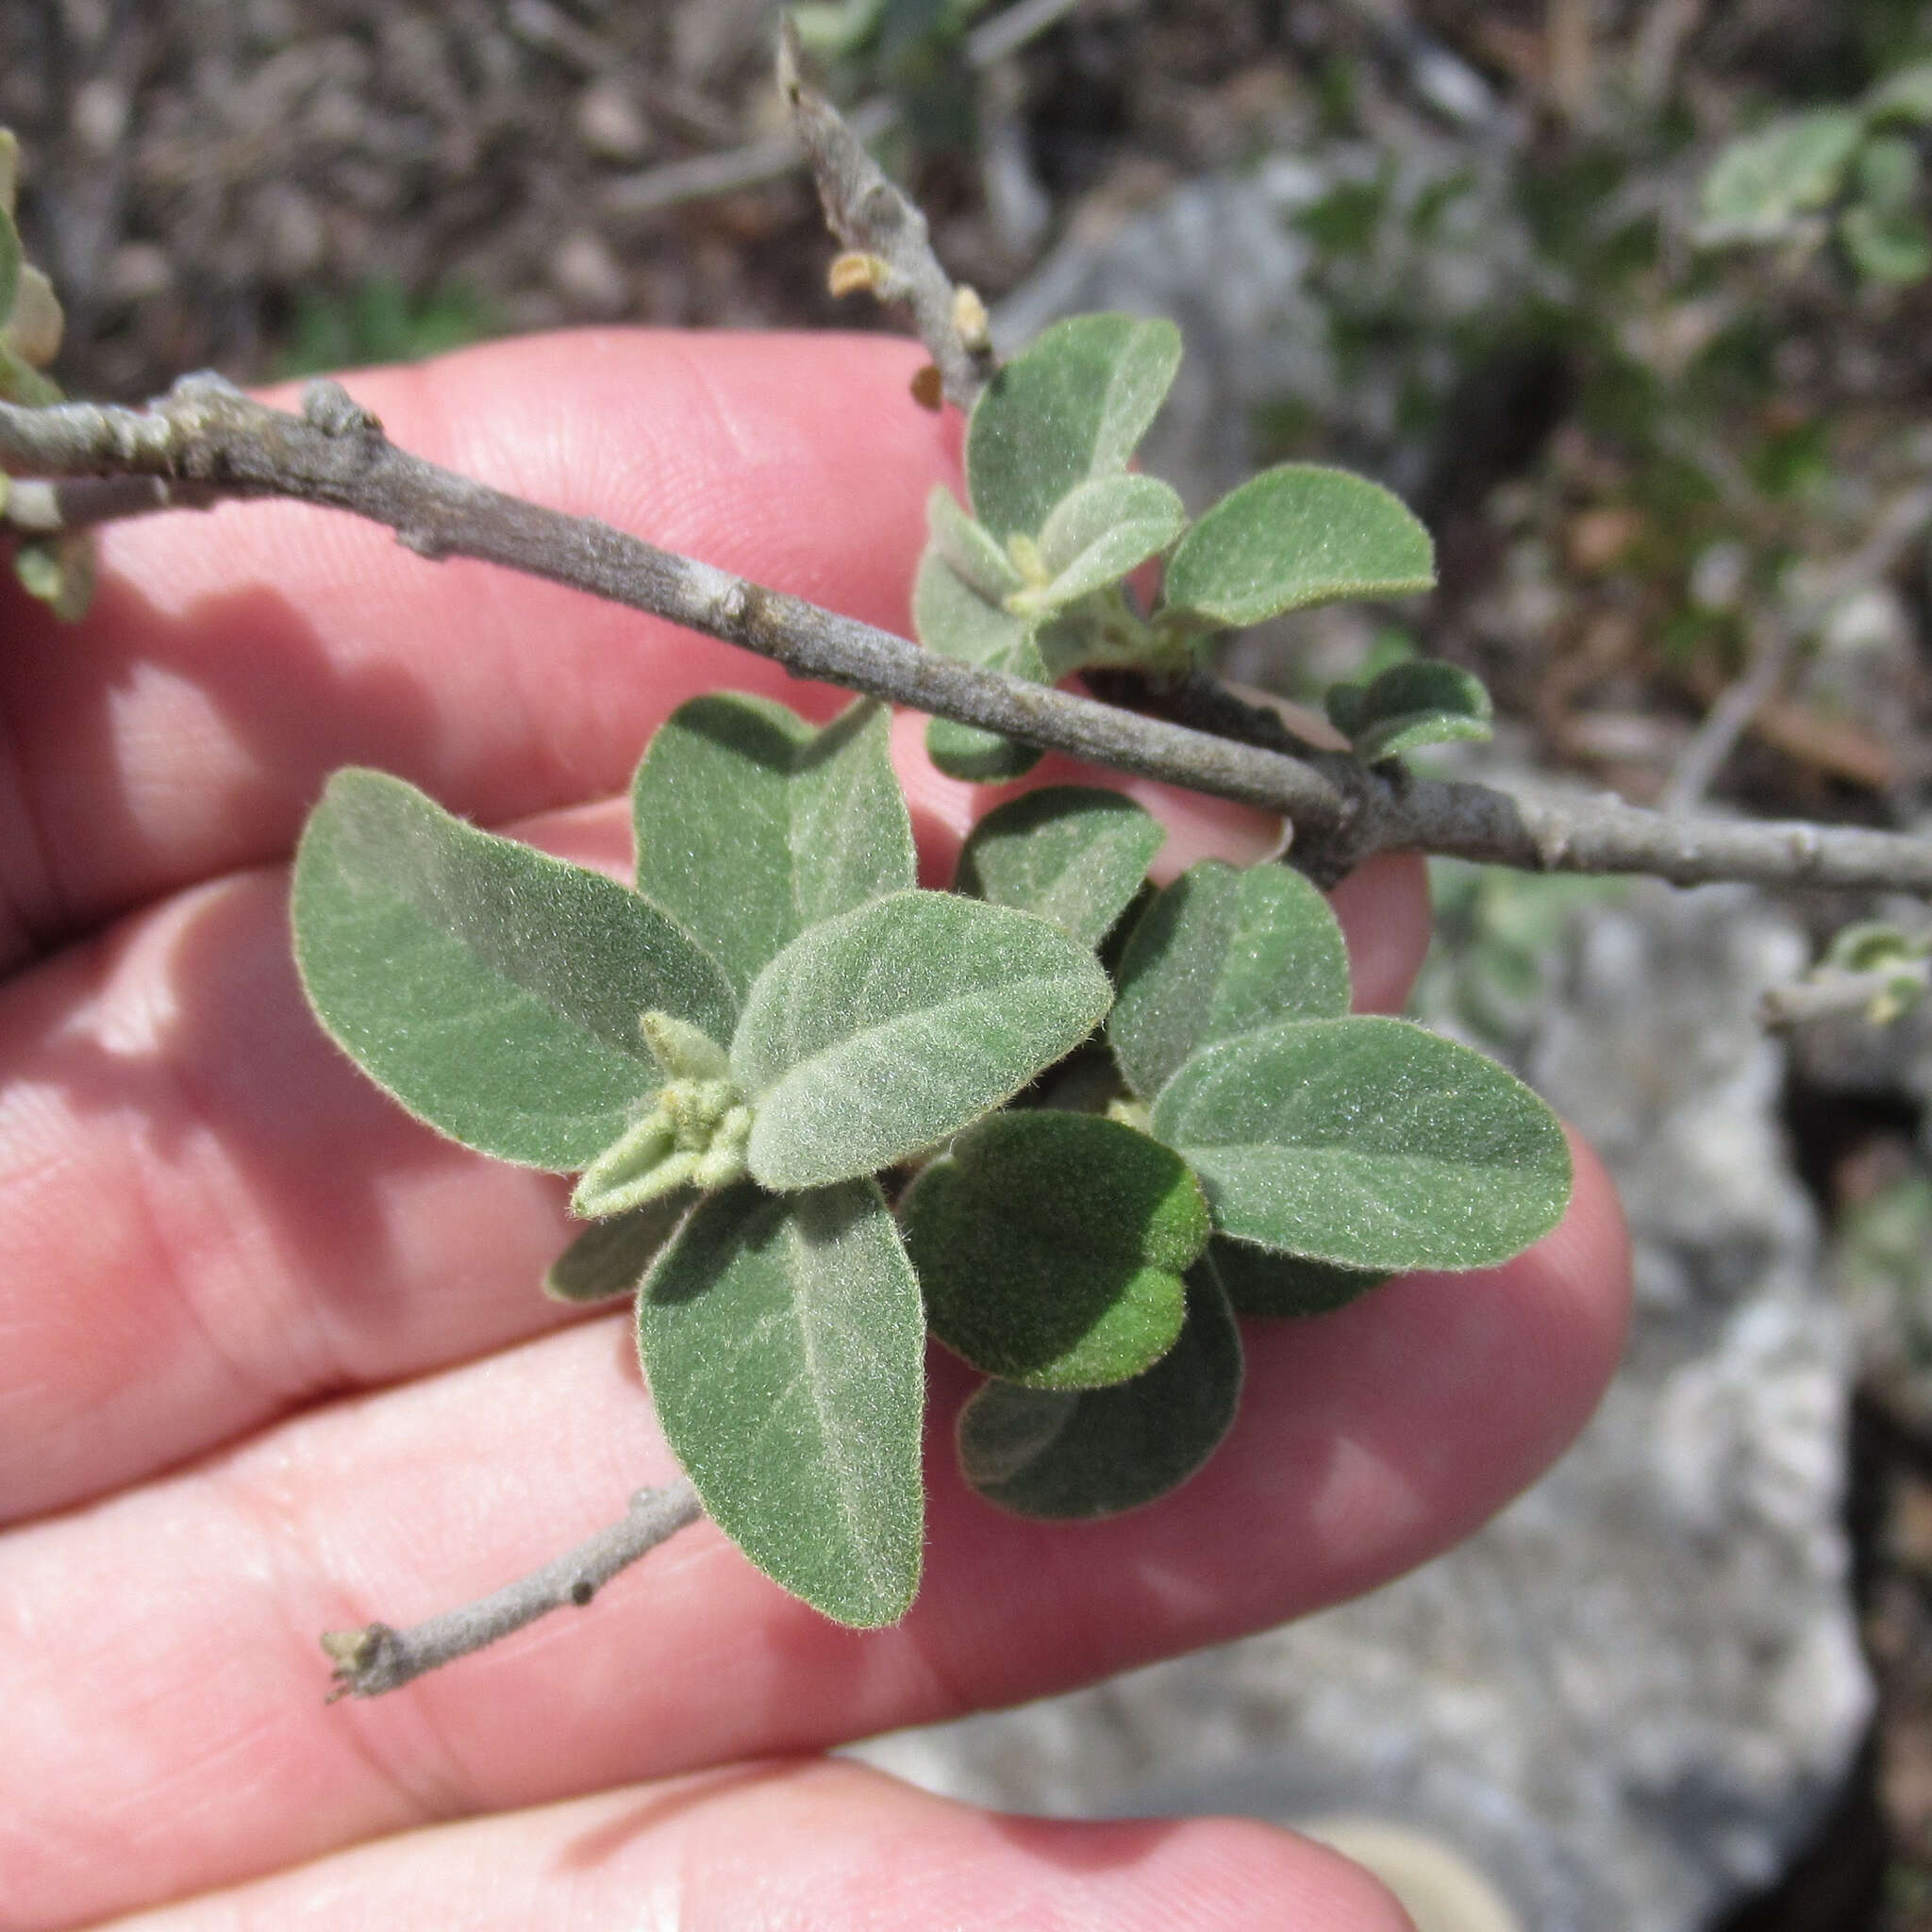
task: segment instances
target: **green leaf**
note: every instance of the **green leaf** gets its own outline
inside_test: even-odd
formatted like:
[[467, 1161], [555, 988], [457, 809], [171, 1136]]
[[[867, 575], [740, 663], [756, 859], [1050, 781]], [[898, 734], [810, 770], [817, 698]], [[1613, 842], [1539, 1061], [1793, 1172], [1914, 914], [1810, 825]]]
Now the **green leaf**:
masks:
[[1265, 1318], [1303, 1318], [1332, 1312], [1390, 1279], [1386, 1272], [1349, 1269], [1266, 1249], [1216, 1234], [1208, 1251], [1234, 1311], [1239, 1315]]
[[1116, 791], [1082, 787], [1044, 787], [1007, 802], [981, 817], [961, 851], [954, 891], [1050, 919], [1086, 945], [1098, 946], [1139, 891], [1148, 865], [1166, 839], [1165, 829], [1153, 816]]
[[1916, 142], [1898, 136], [1880, 136], [1868, 141], [1860, 151], [1856, 163], [1856, 190], [1860, 200], [1884, 211], [1905, 210], [1919, 197], [1923, 175]]
[[936, 768], [947, 775], [965, 782], [998, 785], [1026, 775], [1043, 757], [1041, 749], [993, 732], [946, 719], [930, 719], [926, 734], [926, 754]]
[[19, 581], [29, 593], [47, 603], [63, 621], [75, 622], [84, 615], [92, 600], [96, 579], [95, 554], [90, 531], [65, 530], [47, 538], [21, 541], [14, 553], [14, 568]]
[[890, 1624], [905, 1613], [916, 1591], [924, 1543], [920, 1451], [924, 1384], [924, 1325], [917, 1282], [877, 1186], [869, 1180], [775, 1198], [745, 1183], [701, 1203], [650, 1271], [638, 1303], [639, 1348], [661, 1426], [709, 1515], [759, 1570], [829, 1617], [858, 1628]]
[[1224, 1438], [1238, 1408], [1242, 1369], [1240, 1336], [1210, 1260], [1205, 1258], [1189, 1273], [1186, 1322], [1178, 1341], [1154, 1367], [1129, 1382], [1090, 1391], [1038, 1391], [993, 1380], [965, 1404], [958, 1424], [958, 1456], [967, 1482], [991, 1502], [1019, 1515], [1054, 1520], [1092, 1519], [1141, 1507], [1173, 1491], [1197, 1472]]
[[927, 498], [927, 519], [933, 551], [972, 591], [991, 604], [997, 605], [1009, 593], [1023, 587], [1024, 580], [1010, 557], [992, 536], [965, 511], [944, 487], [936, 485]]
[[657, 1007], [717, 1037], [729, 1036], [737, 1004], [718, 967], [666, 914], [610, 880], [463, 824], [403, 781], [370, 770], [338, 772], [309, 819], [296, 856], [291, 904], [296, 958], [309, 1001], [331, 1037], [403, 1106], [456, 1141], [505, 1159], [560, 1172], [582, 1168], [623, 1133], [661, 1080], [638, 1025], [642, 1010]]
[[1134, 1129], [1094, 1115], [1029, 1109], [995, 1114], [956, 1139], [946, 1157], [925, 1167], [900, 1205], [905, 1237], [922, 1289], [932, 1333], [974, 1366], [1014, 1383], [1043, 1389], [1081, 1389], [1121, 1382], [1143, 1372], [1172, 1346], [1182, 1325], [1185, 1297], [1182, 1276], [1209, 1238], [1208, 1214], [1197, 1182], [1177, 1156]]
[[1370, 764], [1432, 744], [1458, 741], [1486, 741], [1492, 736], [1493, 707], [1486, 687], [1474, 674], [1439, 660], [1409, 659], [1389, 667], [1365, 687], [1335, 686], [1325, 694], [1329, 720], [1351, 738], [1357, 755]]
[[63, 400], [60, 389], [18, 354], [8, 342], [4, 334], [0, 334], [0, 400], [26, 407], [44, 407]]
[[1133, 927], [1120, 966], [1118, 1000], [1108, 1024], [1108, 1040], [1130, 1087], [1145, 1099], [1154, 1097], [1190, 1057], [1206, 1047], [1287, 1021], [1334, 1018], [1348, 1011], [1351, 991], [1345, 942], [1328, 902], [1304, 876], [1282, 865], [1263, 864], [1241, 871], [1218, 860], [1201, 861], [1161, 892]]
[[1865, 117], [1856, 109], [1836, 107], [1816, 109], [1779, 121], [1757, 133], [1732, 142], [1721, 152], [1704, 182], [1699, 234], [1707, 242], [1762, 242], [1782, 239], [1800, 214], [1826, 206], [1840, 193], [1848, 166], [1866, 132]]
[[1932, 231], [1915, 209], [1884, 209], [1865, 202], [1847, 208], [1839, 218], [1839, 236], [1854, 267], [1869, 280], [1902, 285], [1915, 283], [1932, 272]]
[[1015, 532], [1037, 537], [1060, 501], [1089, 478], [1122, 472], [1166, 395], [1180, 359], [1180, 334], [1172, 322], [1102, 313], [1072, 318], [1053, 325], [994, 375], [974, 405], [968, 425], [965, 455], [970, 497], [976, 519], [1001, 542]]
[[542, 1286], [551, 1298], [573, 1303], [589, 1303], [635, 1292], [654, 1259], [699, 1197], [687, 1189], [588, 1225], [548, 1270]]
[[[0, 331], [0, 345], [37, 372], [50, 364], [58, 352], [64, 330], [64, 316], [48, 278], [38, 269], [23, 262], [18, 271], [13, 301], [4, 329]], [[42, 378], [42, 395], [39, 400], [58, 400], [61, 394], [58, 388]], [[32, 404], [38, 399], [31, 395], [22, 395], [12, 399]]]
[[[924, 647], [964, 661], [1008, 668], [1030, 647], [1032, 625], [980, 596], [934, 546], [924, 552], [915, 580], [912, 604], [915, 631]], [[1044, 682], [1043, 665], [1038, 676]]]
[[807, 1188], [874, 1172], [936, 1144], [1002, 1103], [1085, 1038], [1105, 1013], [1111, 989], [1092, 954], [1043, 919], [944, 893], [913, 891], [877, 901], [803, 934], [754, 982], [731, 1048], [733, 1073], [755, 1108], [748, 1156], [752, 1175], [774, 1189]]
[[1885, 77], [1869, 92], [1862, 106], [1868, 125], [1876, 125], [1896, 122], [1921, 126], [1932, 126], [1932, 61], [1923, 61], [1899, 69]]
[[1115, 584], [1147, 559], [1169, 547], [1186, 525], [1186, 515], [1178, 495], [1168, 485], [1142, 475], [1099, 476], [1077, 487], [1054, 509], [1041, 534], [1038, 553], [1051, 578], [1045, 585], [1015, 591], [1006, 598], [1006, 608], [1021, 617], [1043, 617], [1072, 602]]
[[1315, 465], [1290, 463], [1264, 472], [1231, 491], [1203, 516], [1177, 544], [1166, 567], [1163, 594], [1166, 608], [1194, 612], [1224, 625], [1248, 625], [1280, 613], [1339, 599], [1401, 596], [1427, 591], [1434, 583], [1433, 545], [1426, 530], [1399, 499], [1379, 486], [1349, 473]]
[[821, 730], [774, 702], [739, 693], [717, 693], [681, 706], [655, 735], [632, 784], [638, 890], [677, 920], [719, 961], [741, 995], [766, 963], [806, 928], [887, 893], [912, 887], [916, 874], [909, 817], [891, 762], [885, 708], [857, 703]]
[[1407, 1023], [1375, 1016], [1287, 1024], [1208, 1048], [1182, 1066], [1153, 1105], [1152, 1130], [1185, 1158], [1205, 1185], [1219, 1231], [1266, 1247], [1362, 1270], [1469, 1269], [1507, 1260], [1556, 1226], [1569, 1200], [1569, 1152], [1555, 1116], [1534, 1093], [1488, 1058]]

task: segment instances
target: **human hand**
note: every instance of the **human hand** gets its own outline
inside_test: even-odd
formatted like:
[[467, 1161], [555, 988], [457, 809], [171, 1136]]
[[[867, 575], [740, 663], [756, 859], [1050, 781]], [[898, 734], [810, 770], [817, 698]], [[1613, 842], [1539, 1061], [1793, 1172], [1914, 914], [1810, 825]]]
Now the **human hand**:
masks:
[[[283, 863], [326, 773], [350, 760], [399, 772], [453, 809], [621, 872], [627, 831], [619, 794], [651, 728], [687, 696], [720, 687], [762, 691], [823, 716], [846, 701], [721, 644], [481, 564], [423, 562], [371, 526], [276, 504], [149, 520], [108, 533], [97, 608], [77, 633], [10, 608], [0, 690], [0, 1929], [25, 1932], [138, 1913], [151, 1926], [726, 1924], [1244, 1924], [1379, 1932], [1404, 1923], [1386, 1894], [1332, 1853], [1266, 1826], [1226, 1821], [1081, 1825], [990, 1818], [815, 1755], [850, 1738], [1034, 1696], [1293, 1616], [1377, 1584], [1468, 1533], [1555, 1457], [1592, 1407], [1620, 1344], [1627, 1262], [1610, 1190], [1586, 1151], [1566, 1223], [1512, 1264], [1471, 1275], [1406, 1278], [1318, 1323], [1250, 1324], [1247, 1396], [1230, 1440], [1187, 1490], [1145, 1512], [1080, 1527], [1010, 1520], [962, 1490], [946, 1441], [967, 1374], [935, 1357], [926, 1582], [904, 1624], [868, 1635], [833, 1626], [757, 1574], [708, 1524], [687, 1530], [596, 1599], [384, 1700], [326, 1705], [319, 1631], [423, 1616], [490, 1591], [620, 1514], [634, 1489], [671, 1478], [621, 1313], [581, 1319], [535, 1292], [568, 1235], [560, 1182], [471, 1158], [403, 1117], [326, 1041], [306, 1011], [288, 954]], [[541, 339], [351, 381], [403, 448], [902, 631], [929, 483], [954, 477], [958, 431], [906, 399], [917, 350], [878, 341], [620, 334]], [[1336, 893], [1364, 1007], [1398, 1007], [1427, 939], [1420, 865], [1397, 857], [1367, 866]], [[1271, 828], [1241, 809], [1135, 786], [1173, 827], [1162, 868], [1265, 851]], [[927, 883], [945, 883], [974, 798], [924, 765], [914, 719], [897, 738]]]

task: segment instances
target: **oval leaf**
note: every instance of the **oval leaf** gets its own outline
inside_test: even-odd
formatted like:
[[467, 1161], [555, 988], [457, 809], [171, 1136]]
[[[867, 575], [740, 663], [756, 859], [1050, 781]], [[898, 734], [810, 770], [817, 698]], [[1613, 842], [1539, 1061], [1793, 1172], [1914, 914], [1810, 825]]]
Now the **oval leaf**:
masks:
[[1179, 1158], [1144, 1135], [1098, 1116], [1052, 1111], [998, 1113], [955, 1140], [948, 1156], [924, 1169], [900, 1205], [904, 1232], [935, 1336], [974, 1366], [1012, 1382], [1043, 1389], [1081, 1389], [1124, 1381], [1143, 1372], [1174, 1343], [1184, 1313], [1183, 1273], [1199, 1256], [1210, 1230], [1199, 1186]]
[[[1482, 681], [1465, 669], [1438, 660], [1411, 659], [1391, 666], [1361, 691], [1357, 701], [1343, 708], [1355, 723], [1347, 727], [1357, 756], [1371, 763], [1437, 743], [1460, 741], [1482, 741], [1491, 737], [1492, 702]], [[1330, 722], [1339, 722], [1337, 708], [1330, 707]]]
[[1362, 1270], [1468, 1269], [1506, 1260], [1554, 1228], [1567, 1205], [1572, 1174], [1567, 1146], [1554, 1114], [1536, 1095], [1491, 1059], [1408, 1023], [1374, 1016], [1285, 1024], [1208, 1048], [1186, 1062], [1152, 1108], [1152, 1131], [1181, 1154], [1204, 1183], [1219, 1231], [1266, 1247]]
[[1217, 1234], [1210, 1242], [1208, 1253], [1220, 1281], [1237, 1315], [1265, 1318], [1304, 1318], [1333, 1312], [1391, 1278], [1387, 1272], [1348, 1269], [1297, 1256], [1281, 1254]]
[[1021, 616], [1041, 617], [1077, 599], [1114, 585], [1148, 558], [1168, 548], [1185, 526], [1186, 517], [1179, 496], [1167, 485], [1145, 475], [1099, 476], [1078, 487], [1054, 509], [1040, 538], [1041, 558], [1052, 577], [1042, 588], [1017, 591], [1007, 598], [1007, 608]]
[[717, 1037], [729, 1037], [737, 1004], [717, 965], [660, 910], [608, 879], [463, 824], [406, 782], [368, 770], [337, 773], [309, 819], [296, 855], [291, 901], [296, 959], [309, 1001], [328, 1033], [403, 1106], [451, 1138], [497, 1158], [559, 1172], [582, 1168], [620, 1134], [661, 1079], [638, 1025], [643, 1009], [658, 1008]]
[[1731, 142], [1720, 154], [1704, 181], [1699, 236], [1707, 242], [1774, 241], [1781, 237], [1799, 214], [1824, 206], [1838, 195], [1845, 172], [1867, 130], [1864, 116], [1851, 108], [1818, 108], [1779, 121], [1758, 132]]
[[867, 1180], [779, 1198], [744, 1184], [707, 1199], [691, 1214], [645, 1278], [638, 1307], [639, 1349], [661, 1426], [709, 1515], [759, 1570], [829, 1617], [855, 1627], [879, 1627], [903, 1616], [916, 1591], [924, 1542], [920, 1450], [924, 1382], [924, 1327], [917, 1284], [877, 1186]]
[[926, 754], [936, 768], [946, 775], [969, 783], [1001, 785], [1027, 774], [1044, 756], [1039, 747], [950, 719], [932, 718], [926, 731]]
[[1129, 1085], [1145, 1099], [1155, 1096], [1189, 1057], [1210, 1045], [1286, 1021], [1333, 1018], [1347, 1012], [1350, 997], [1348, 959], [1341, 928], [1325, 898], [1302, 875], [1280, 864], [1262, 864], [1241, 871], [1217, 860], [1202, 861], [1162, 891], [1134, 925], [1121, 962], [1118, 999], [1108, 1024], [1108, 1040]]
[[1256, 475], [1223, 498], [1190, 529], [1169, 558], [1162, 590], [1166, 608], [1198, 613], [1222, 625], [1245, 625], [1289, 610], [1340, 599], [1399, 596], [1426, 591], [1434, 583], [1433, 545], [1425, 528], [1392, 492], [1350, 473], [1316, 465], [1287, 463]]
[[1090, 1391], [1038, 1391], [994, 1380], [966, 1402], [958, 1424], [958, 1459], [967, 1482], [990, 1501], [1019, 1515], [1054, 1520], [1092, 1519], [1141, 1507], [1168, 1493], [1193, 1475], [1224, 1440], [1239, 1406], [1243, 1359], [1237, 1326], [1209, 1263], [1204, 1260], [1189, 1274], [1186, 1323], [1176, 1343], [1153, 1368], [1127, 1383]]
[[874, 1172], [939, 1142], [1000, 1104], [1083, 1040], [1105, 1013], [1110, 989], [1093, 955], [1045, 920], [947, 894], [915, 891], [882, 899], [808, 932], [778, 957], [753, 986], [732, 1046], [732, 1072], [755, 1108], [748, 1160], [754, 1177], [774, 1189], [811, 1187]]
[[972, 518], [942, 485], [936, 485], [927, 499], [927, 520], [933, 551], [975, 595], [995, 605], [1024, 583], [1012, 558], [983, 526]]
[[1167, 837], [1164, 827], [1153, 816], [1119, 792], [1096, 788], [1045, 786], [997, 807], [978, 821], [961, 852], [954, 891], [1050, 919], [1083, 943], [1097, 947], [1140, 889], [1146, 868]]
[[1030, 624], [980, 596], [933, 546], [924, 553], [915, 580], [912, 606], [916, 636], [924, 647], [968, 662], [1005, 665], [1026, 647]]
[[543, 1282], [544, 1292], [553, 1298], [570, 1303], [587, 1303], [635, 1293], [654, 1259], [699, 1197], [694, 1191], [685, 1190], [588, 1225], [550, 1268]]
[[969, 421], [965, 455], [970, 497], [975, 518], [1001, 542], [1015, 532], [1037, 537], [1060, 501], [1090, 477], [1122, 472], [1167, 393], [1180, 358], [1180, 334], [1172, 322], [1097, 313], [1057, 323], [997, 372], [977, 399]]
[[855, 704], [822, 730], [773, 701], [739, 693], [717, 693], [682, 705], [656, 733], [631, 788], [640, 891], [680, 922], [724, 969], [741, 996], [760, 969], [807, 927], [887, 893], [913, 886], [916, 874], [909, 817], [890, 759], [887, 709], [871, 703]]

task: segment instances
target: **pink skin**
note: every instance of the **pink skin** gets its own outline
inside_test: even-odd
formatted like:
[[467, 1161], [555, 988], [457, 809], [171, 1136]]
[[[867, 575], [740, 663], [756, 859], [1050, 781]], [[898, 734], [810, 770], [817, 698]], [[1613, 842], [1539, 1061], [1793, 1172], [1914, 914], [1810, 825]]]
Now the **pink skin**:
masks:
[[[1592, 1408], [1621, 1346], [1628, 1262], [1612, 1193], [1586, 1149], [1563, 1227], [1505, 1269], [1401, 1281], [1324, 1322], [1252, 1327], [1248, 1398], [1230, 1443], [1176, 1499], [1118, 1522], [1066, 1530], [1008, 1520], [960, 1490], [946, 1441], [966, 1376], [934, 1358], [927, 1582], [911, 1617], [891, 1632], [845, 1633], [784, 1597], [701, 1524], [615, 1584], [586, 1618], [559, 1618], [384, 1701], [324, 1707], [318, 1630], [421, 1616], [491, 1588], [618, 1513], [629, 1490], [671, 1474], [618, 1314], [574, 1320], [533, 1291], [564, 1236], [561, 1183], [473, 1159], [407, 1121], [323, 1040], [303, 1009], [287, 956], [282, 865], [324, 775], [347, 760], [400, 771], [455, 808], [615, 871], [625, 863], [620, 793], [649, 729], [688, 694], [721, 687], [763, 691], [822, 717], [845, 701], [729, 648], [481, 565], [423, 563], [371, 527], [291, 506], [250, 506], [112, 531], [100, 607], [78, 634], [28, 618], [0, 658], [0, 1929], [63, 1927], [182, 1899], [154, 1922], [182, 1928], [421, 1923], [476, 1927], [606, 1922], [594, 1898], [676, 1900], [692, 1924], [975, 1923], [974, 1900], [1037, 1925], [1279, 1924], [1379, 1932], [1404, 1922], [1370, 1881], [1292, 1836], [1227, 1822], [1090, 1828], [984, 1819], [849, 1768], [764, 1762], [891, 1726], [1024, 1698], [1267, 1624], [1374, 1585], [1469, 1532], [1555, 1457]], [[578, 510], [899, 630], [930, 481], [956, 481], [957, 426], [906, 400], [916, 351], [874, 341], [623, 334], [541, 339], [351, 380], [403, 445], [537, 500]], [[1399, 1006], [1427, 938], [1420, 864], [1401, 856], [1369, 865], [1336, 892], [1364, 1008]], [[1172, 827], [1162, 868], [1271, 850], [1277, 828], [1245, 809], [1133, 786]], [[931, 773], [905, 719], [895, 739], [929, 883], [942, 883], [981, 797]], [[1100, 775], [1049, 759], [1036, 782]]]

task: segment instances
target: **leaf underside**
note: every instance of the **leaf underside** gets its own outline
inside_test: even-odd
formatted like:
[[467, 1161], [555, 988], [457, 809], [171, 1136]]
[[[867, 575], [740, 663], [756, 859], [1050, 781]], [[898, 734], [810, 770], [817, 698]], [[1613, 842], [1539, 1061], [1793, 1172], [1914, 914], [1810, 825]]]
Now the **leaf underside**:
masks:
[[661, 1080], [638, 1028], [644, 1008], [661, 1008], [719, 1038], [729, 1038], [737, 1004], [718, 967], [669, 916], [612, 881], [461, 823], [405, 782], [368, 770], [337, 773], [308, 823], [295, 860], [291, 905], [297, 963], [311, 1005], [333, 1038], [404, 1107], [458, 1141], [505, 1159], [560, 1172], [581, 1168], [614, 1140]]
[[958, 1454], [965, 1479], [987, 1499], [1015, 1514], [1051, 1520], [1085, 1520], [1115, 1514], [1156, 1501], [1193, 1476], [1224, 1440], [1239, 1407], [1242, 1364], [1240, 1334], [1208, 1258], [1189, 1271], [1186, 1322], [1174, 1346], [1145, 1374], [1121, 1385], [1087, 1391], [1039, 1391], [992, 1380], [967, 1401], [958, 1422]]
[[878, 1627], [903, 1616], [916, 1591], [924, 1544], [920, 1450], [924, 1380], [924, 1327], [918, 1285], [876, 1184], [867, 1180], [778, 1197], [743, 1183], [703, 1201], [650, 1271], [638, 1303], [640, 1354], [664, 1433], [711, 1517], [758, 1569], [825, 1615], [854, 1627]]
[[1237, 1315], [1274, 1319], [1297, 1319], [1331, 1313], [1390, 1279], [1387, 1272], [1356, 1270], [1268, 1250], [1218, 1234], [1211, 1240], [1208, 1252], [1219, 1278]]
[[587, 1225], [546, 1273], [543, 1291], [561, 1302], [587, 1303], [635, 1293], [652, 1262], [698, 1198], [694, 1191], [684, 1190]]

